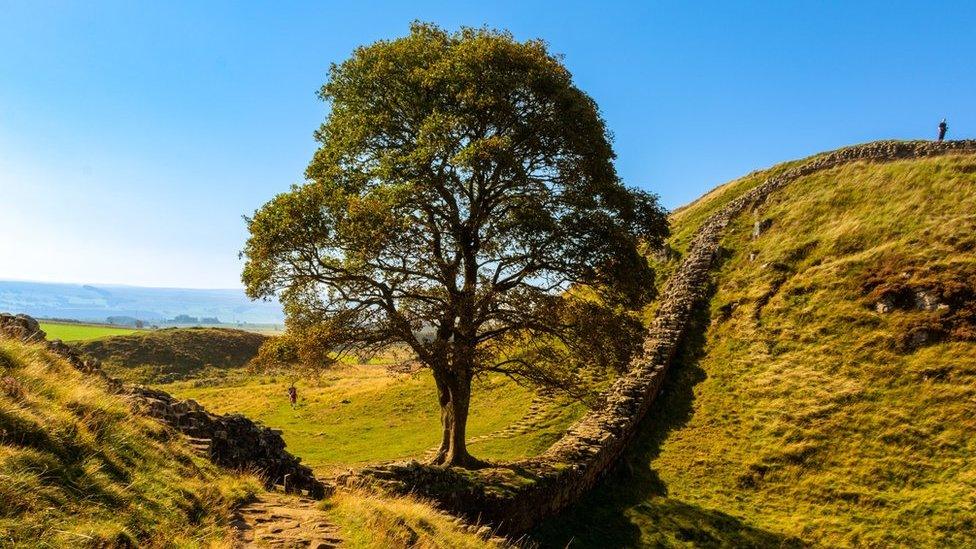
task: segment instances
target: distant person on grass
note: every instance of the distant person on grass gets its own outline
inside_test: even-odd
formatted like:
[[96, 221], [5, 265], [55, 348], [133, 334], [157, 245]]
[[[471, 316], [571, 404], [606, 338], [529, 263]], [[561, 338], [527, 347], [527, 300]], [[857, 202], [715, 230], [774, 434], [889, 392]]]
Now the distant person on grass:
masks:
[[297, 389], [293, 383], [288, 389], [288, 393], [291, 406], [294, 409], [297, 405]]
[[946, 120], [944, 117], [938, 126], [938, 141], [941, 142], [944, 140], [948, 128]]

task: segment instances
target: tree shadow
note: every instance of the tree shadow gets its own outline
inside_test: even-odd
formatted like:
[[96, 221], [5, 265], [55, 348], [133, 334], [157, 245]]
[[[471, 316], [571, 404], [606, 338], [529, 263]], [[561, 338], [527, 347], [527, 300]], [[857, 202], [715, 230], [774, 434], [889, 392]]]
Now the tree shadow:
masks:
[[707, 378], [699, 363], [704, 354], [706, 330], [711, 320], [708, 299], [704, 299], [696, 310], [656, 401], [642, 423], [631, 447], [614, 470], [578, 504], [561, 515], [545, 522], [532, 533], [532, 539], [543, 547], [663, 547], [690, 543], [699, 547], [798, 547], [804, 544], [798, 540], [751, 526], [728, 514], [687, 503], [669, 496], [667, 487], [649, 464], [660, 454], [662, 444], [673, 431], [686, 425], [692, 415], [695, 386]]

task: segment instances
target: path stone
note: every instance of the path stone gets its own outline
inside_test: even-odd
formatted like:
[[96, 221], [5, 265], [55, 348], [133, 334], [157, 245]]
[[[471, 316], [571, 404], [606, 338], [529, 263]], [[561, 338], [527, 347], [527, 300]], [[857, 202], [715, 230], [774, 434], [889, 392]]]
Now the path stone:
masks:
[[302, 548], [327, 549], [342, 546], [342, 540], [337, 527], [329, 522], [325, 512], [318, 508], [318, 502], [312, 499], [275, 492], [268, 492], [260, 495], [258, 500], [240, 508], [236, 513], [233, 524], [237, 531], [235, 547], [242, 548], [272, 547], [277, 548]]

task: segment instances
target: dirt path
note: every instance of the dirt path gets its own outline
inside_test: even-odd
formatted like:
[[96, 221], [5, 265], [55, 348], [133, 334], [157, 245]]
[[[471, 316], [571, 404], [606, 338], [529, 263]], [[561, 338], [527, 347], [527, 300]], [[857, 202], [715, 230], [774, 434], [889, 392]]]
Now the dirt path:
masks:
[[318, 501], [307, 498], [272, 492], [266, 492], [259, 495], [258, 500], [241, 508], [237, 514], [234, 525], [238, 531], [236, 547], [249, 548], [255, 547], [327, 549], [341, 546], [342, 542], [337, 527], [329, 522], [324, 512], [317, 507]]

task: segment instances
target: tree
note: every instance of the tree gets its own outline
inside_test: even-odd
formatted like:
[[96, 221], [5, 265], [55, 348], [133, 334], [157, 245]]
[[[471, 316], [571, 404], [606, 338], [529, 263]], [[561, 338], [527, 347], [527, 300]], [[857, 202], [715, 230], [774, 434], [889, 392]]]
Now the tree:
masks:
[[442, 412], [442, 442], [434, 463], [463, 466], [476, 465], [464, 446], [472, 379], [481, 372], [496, 371], [542, 383], [558, 383], [569, 378], [559, 357], [589, 352], [622, 358], [635, 348], [621, 353], [611, 337], [589, 337], [581, 327], [602, 325], [648, 300], [653, 291], [653, 272], [637, 249], [640, 242], [659, 246], [667, 234], [666, 216], [653, 195], [623, 186], [615, 171], [609, 135], [594, 101], [572, 83], [571, 74], [540, 40], [517, 42], [508, 32], [465, 28], [452, 34], [430, 24], [414, 23], [408, 36], [358, 48], [350, 59], [333, 67], [319, 95], [332, 109], [315, 136], [321, 145], [307, 168], [305, 183], [277, 196], [249, 218], [243, 280], [251, 298], [278, 296], [284, 304], [289, 332], [317, 348], [332, 353], [381, 349], [404, 342], [433, 373]]

